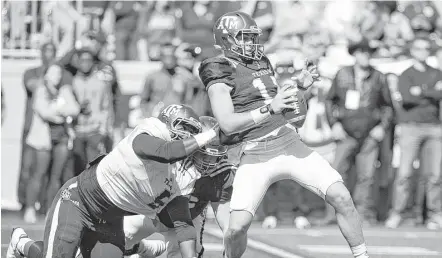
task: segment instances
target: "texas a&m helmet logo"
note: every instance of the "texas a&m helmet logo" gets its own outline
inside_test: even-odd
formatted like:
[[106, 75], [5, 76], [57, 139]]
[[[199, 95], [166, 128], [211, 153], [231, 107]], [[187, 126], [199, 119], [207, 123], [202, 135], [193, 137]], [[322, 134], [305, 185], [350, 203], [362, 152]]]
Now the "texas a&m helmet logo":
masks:
[[226, 34], [230, 31], [228, 30], [236, 30], [240, 29], [240, 20], [235, 16], [223, 16], [225, 17], [221, 17], [221, 19], [217, 27], [217, 29], [221, 30], [221, 31]]
[[162, 114], [163, 112], [163, 114], [168, 117], [175, 116], [180, 110], [181, 108], [182, 110], [182, 106], [173, 104], [168, 106], [163, 110]]

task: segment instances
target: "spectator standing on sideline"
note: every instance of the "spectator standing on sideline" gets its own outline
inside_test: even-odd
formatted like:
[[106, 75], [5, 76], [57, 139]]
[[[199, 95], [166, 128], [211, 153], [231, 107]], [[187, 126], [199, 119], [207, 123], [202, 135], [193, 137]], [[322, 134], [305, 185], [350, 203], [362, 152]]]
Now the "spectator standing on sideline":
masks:
[[[68, 135], [66, 129], [66, 118], [78, 115], [79, 107], [74, 97], [70, 83], [71, 79], [63, 69], [57, 65], [51, 65], [46, 72], [44, 76], [44, 80], [40, 80], [36, 87], [34, 101], [33, 105], [34, 109], [32, 123], [28, 134], [26, 138], [26, 144], [35, 150], [35, 162], [33, 167], [32, 165], [33, 172], [26, 189], [26, 206], [24, 216], [25, 221], [29, 223], [36, 223], [36, 217], [35, 204], [41, 191], [44, 178], [49, 168], [50, 171], [49, 178], [49, 186], [46, 192], [46, 198], [45, 203], [51, 202], [61, 185], [62, 174], [69, 156], [68, 143]], [[53, 161], [50, 168], [51, 160]]]
[[177, 59], [175, 55], [176, 47], [169, 43], [170, 44], [165, 44], [161, 47], [160, 58], [162, 65], [159, 71], [155, 71], [147, 76], [141, 95], [141, 106], [144, 117], [157, 116], [162, 108], [171, 104], [181, 104], [185, 102], [186, 92], [186, 84], [182, 81], [182, 77], [181, 73], [177, 73]]
[[[413, 59], [413, 65], [402, 73], [399, 78], [399, 91], [402, 97], [402, 105], [403, 109], [398, 120], [401, 131], [399, 138], [399, 144], [401, 152], [400, 163], [395, 180], [392, 209], [390, 214], [384, 225], [389, 228], [397, 228], [402, 220], [401, 213], [405, 210], [410, 193], [410, 187], [413, 170], [413, 162], [420, 156], [420, 169], [426, 184], [427, 228], [432, 229], [442, 228], [442, 202], [441, 198], [442, 184], [441, 172], [442, 152], [442, 125], [439, 115], [442, 96], [442, 71], [430, 67], [426, 62], [431, 50], [431, 43], [428, 38], [418, 37], [412, 43], [410, 53]], [[420, 214], [415, 214], [417, 219], [423, 216]]]
[[43, 77], [50, 64], [54, 62], [56, 57], [56, 49], [54, 43], [47, 43], [41, 46], [41, 56], [42, 64], [38, 67], [26, 70], [23, 77], [23, 82], [26, 94], [26, 100], [24, 126], [22, 136], [22, 154], [20, 174], [19, 178], [18, 195], [19, 202], [22, 204], [23, 209], [26, 205], [26, 192], [28, 187], [28, 183], [35, 161], [36, 153], [35, 149], [26, 144], [26, 139], [32, 124], [34, 113], [33, 109], [34, 91], [43, 79]]
[[[118, 142], [122, 137], [124, 128], [123, 127], [123, 119], [118, 111], [119, 104], [122, 97], [115, 68], [111, 62], [107, 61], [105, 57], [106, 53], [105, 49], [106, 37], [103, 32], [89, 31], [82, 36], [80, 42], [83, 49], [87, 48], [92, 52], [97, 63], [95, 67], [96, 71], [100, 73], [102, 78], [111, 90], [112, 94], [112, 111], [113, 119], [109, 121], [113, 127], [118, 130], [109, 131], [109, 135], [106, 136], [105, 146], [108, 152], [112, 147], [114, 142]], [[59, 62], [64, 68], [71, 72], [71, 74], [75, 76], [79, 68], [78, 49], [73, 49], [63, 57]]]
[[[376, 50], [369, 46], [367, 39], [349, 46], [348, 52], [355, 57], [355, 65], [345, 67], [339, 70], [334, 79], [326, 100], [326, 111], [329, 122], [332, 127], [332, 132], [337, 142], [335, 157], [332, 166], [343, 175], [344, 180], [348, 185], [348, 179], [346, 175], [354, 161], [355, 162], [356, 174], [356, 184], [352, 193], [356, 208], [366, 224], [374, 223], [374, 218], [371, 193], [374, 181], [375, 166], [378, 156], [379, 144], [383, 139], [386, 131], [390, 126], [393, 115], [391, 96], [386, 80], [383, 74], [372, 67], [369, 63], [371, 55]], [[333, 209], [327, 205], [326, 216], [319, 224], [329, 224], [335, 221]]]
[[113, 118], [112, 99], [112, 94], [111, 89], [108, 85], [107, 74], [100, 70], [100, 62], [94, 58], [94, 51], [87, 49], [82, 49], [77, 51], [78, 59], [78, 70], [73, 79], [73, 87], [75, 95], [81, 107], [81, 111], [74, 125], [76, 136], [74, 142], [74, 152], [75, 176], [82, 172], [87, 164], [101, 153], [106, 152], [105, 146], [110, 129], [110, 122]]

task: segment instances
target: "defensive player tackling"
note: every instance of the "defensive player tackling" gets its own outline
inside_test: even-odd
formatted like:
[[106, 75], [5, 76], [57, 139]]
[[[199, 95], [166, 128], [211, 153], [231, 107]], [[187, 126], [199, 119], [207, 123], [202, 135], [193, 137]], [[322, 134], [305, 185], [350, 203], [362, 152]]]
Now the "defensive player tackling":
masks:
[[[215, 214], [216, 221], [223, 232], [228, 228], [230, 205], [230, 199], [232, 191], [232, 184], [236, 167], [231, 164], [227, 161], [227, 148], [216, 141], [212, 141], [211, 143], [199, 149], [188, 158], [182, 161], [182, 165], [189, 170], [196, 170], [201, 174], [201, 178], [197, 179], [193, 190], [190, 196], [189, 208], [192, 219], [198, 235], [197, 242], [197, 250], [199, 255], [203, 255], [202, 246], [206, 208], [210, 204]], [[156, 232], [163, 234], [167, 243], [168, 241], [167, 254], [167, 258], [181, 258], [174, 226], [168, 213], [163, 209], [158, 215], [156, 220], [152, 220], [142, 215], [132, 216], [126, 216], [124, 220], [124, 229], [126, 237], [126, 246], [130, 247], [134, 246], [131, 252], [125, 252], [128, 254], [136, 253], [143, 254], [146, 250], [150, 250], [151, 242], [142, 239]], [[216, 120], [211, 117], [200, 117], [200, 121], [203, 127], [211, 128], [217, 124]]]
[[7, 257], [59, 257], [74, 258], [79, 247], [84, 258], [92, 257], [96, 250], [106, 250], [109, 258], [121, 258], [125, 250], [125, 235], [123, 225], [123, 216], [141, 214], [153, 220], [165, 206], [175, 231], [182, 258], [196, 258], [196, 233], [189, 210], [189, 199], [184, 196], [191, 193], [195, 182], [201, 175], [195, 170], [188, 170], [178, 161], [190, 156], [195, 151], [212, 141], [217, 135], [217, 127], [202, 132], [202, 127], [198, 117], [191, 108], [181, 105], [170, 105], [161, 112], [161, 121], [156, 118], [145, 119], [106, 156], [102, 156], [92, 161], [80, 175], [68, 181], [59, 191], [48, 213], [45, 228], [43, 249], [36, 245], [20, 228], [13, 231]]
[[[231, 150], [241, 159], [234, 179], [229, 226], [224, 238], [226, 256], [230, 258], [239, 258], [245, 252], [247, 241], [247, 231], [258, 207], [268, 187], [277, 180], [292, 179], [323, 198], [335, 208], [338, 224], [355, 257], [362, 258], [368, 257], [359, 217], [349, 192], [343, 183], [341, 176], [317, 153], [308, 148], [301, 140], [295, 129], [287, 121], [285, 116], [290, 117], [298, 114], [293, 105], [297, 104], [296, 87], [279, 87], [275, 80], [273, 68], [263, 53], [263, 46], [258, 42], [261, 31], [254, 20], [247, 14], [238, 11], [225, 14], [215, 23], [214, 30], [215, 46], [225, 51], [223, 56], [204, 60], [199, 69], [200, 77], [208, 92], [213, 113], [221, 127], [221, 142], [235, 147]], [[316, 72], [316, 66], [304, 68], [300, 76], [293, 83], [301, 88], [308, 88], [319, 76]]]

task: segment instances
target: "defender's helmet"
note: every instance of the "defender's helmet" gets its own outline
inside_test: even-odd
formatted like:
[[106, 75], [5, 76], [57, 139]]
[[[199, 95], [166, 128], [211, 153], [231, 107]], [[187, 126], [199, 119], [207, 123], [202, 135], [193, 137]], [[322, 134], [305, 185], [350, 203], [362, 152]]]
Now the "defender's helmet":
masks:
[[[215, 47], [223, 50], [232, 52], [241, 57], [254, 60], [260, 60], [262, 57], [264, 49], [263, 45], [259, 43], [259, 38], [262, 33], [261, 29], [257, 25], [250, 15], [239, 11], [233, 11], [225, 14], [218, 19], [215, 24], [213, 30], [215, 42]], [[245, 44], [245, 39], [251, 39], [253, 43], [249, 44]]]
[[[217, 138], [205, 146], [199, 149], [192, 155], [193, 163], [196, 168], [201, 174], [202, 176], [206, 176], [210, 174], [214, 169], [221, 161], [223, 159], [227, 156], [227, 146], [221, 145], [218, 138]], [[210, 129], [216, 126], [218, 123], [215, 118], [207, 116], [201, 116], [199, 119], [204, 129], [205, 128]]]
[[186, 105], [177, 105], [173, 104], [166, 107], [162, 110], [158, 116], [158, 119], [164, 123], [165, 123], [171, 134], [171, 138], [175, 140], [183, 139], [187, 138], [191, 136], [202, 132], [202, 127], [197, 114], [192, 108]]

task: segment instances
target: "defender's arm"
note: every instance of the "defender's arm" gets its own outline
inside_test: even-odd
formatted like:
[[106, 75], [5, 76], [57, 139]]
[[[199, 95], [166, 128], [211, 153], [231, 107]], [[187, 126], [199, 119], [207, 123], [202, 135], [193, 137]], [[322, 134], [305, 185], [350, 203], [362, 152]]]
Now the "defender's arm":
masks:
[[163, 163], [172, 163], [185, 158], [195, 151], [209, 142], [216, 137], [217, 133], [212, 129], [183, 140], [167, 141], [150, 135], [146, 133], [138, 134], [133, 141], [132, 146], [134, 151], [140, 158], [152, 160]]

